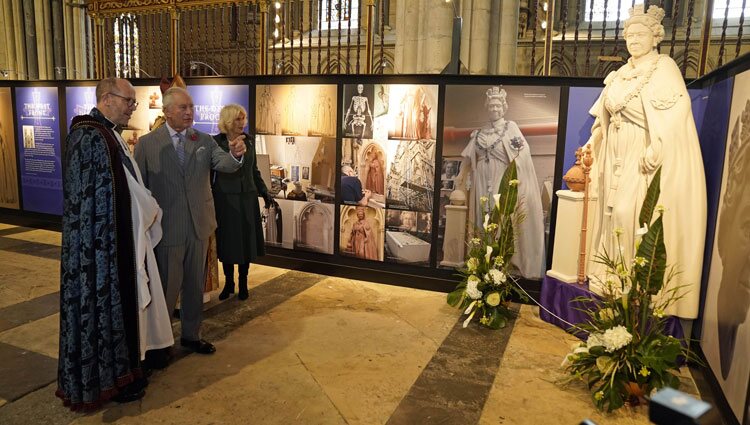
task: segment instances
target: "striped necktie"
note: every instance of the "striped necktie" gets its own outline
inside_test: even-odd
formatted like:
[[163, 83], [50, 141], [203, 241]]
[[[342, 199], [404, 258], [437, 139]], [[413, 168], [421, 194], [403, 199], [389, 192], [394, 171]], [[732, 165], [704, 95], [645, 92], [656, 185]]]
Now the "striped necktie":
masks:
[[178, 132], [179, 133], [176, 133], [178, 140], [178, 141], [176, 145], [176, 151], [178, 158], [178, 160], [181, 166], [184, 166], [185, 158], [185, 139], [183, 134]]

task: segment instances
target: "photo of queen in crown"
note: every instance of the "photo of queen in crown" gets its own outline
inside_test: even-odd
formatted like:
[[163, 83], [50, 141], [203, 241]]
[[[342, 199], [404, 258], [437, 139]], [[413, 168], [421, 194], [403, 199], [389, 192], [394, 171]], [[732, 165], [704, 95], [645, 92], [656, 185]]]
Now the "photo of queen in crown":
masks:
[[508, 93], [502, 88], [495, 86], [487, 89], [484, 93], [485, 124], [471, 132], [468, 143], [460, 154], [462, 159], [459, 173], [455, 180], [456, 189], [468, 190], [469, 220], [476, 226], [482, 226], [485, 218], [482, 199], [492, 200], [494, 194], [498, 193], [499, 185], [506, 168], [511, 161], [516, 160], [518, 172], [519, 204], [522, 208], [524, 219], [517, 227], [516, 254], [511, 260], [521, 276], [531, 279], [541, 279], [544, 267], [545, 243], [545, 230], [539, 182], [529, 145], [516, 122], [505, 119], [509, 106], [507, 99]]

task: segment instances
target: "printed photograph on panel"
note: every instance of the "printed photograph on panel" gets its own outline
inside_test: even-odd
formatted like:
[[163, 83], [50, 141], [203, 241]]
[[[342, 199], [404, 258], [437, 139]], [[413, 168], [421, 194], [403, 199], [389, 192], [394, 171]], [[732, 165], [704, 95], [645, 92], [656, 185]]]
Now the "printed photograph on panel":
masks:
[[342, 202], [346, 204], [355, 204], [377, 208], [385, 208], [385, 188], [388, 150], [389, 142], [369, 139], [358, 139], [344, 138], [342, 149], [341, 178]]
[[340, 210], [340, 241], [339, 250], [341, 255], [350, 256], [366, 260], [383, 261], [385, 229], [385, 221], [384, 208], [372, 208], [363, 206], [341, 205]]
[[[268, 176], [267, 185], [270, 193], [279, 205], [267, 209], [264, 221], [267, 244], [286, 248], [333, 254], [334, 201], [337, 170], [335, 133], [336, 85], [261, 85], [257, 87], [255, 125], [260, 133], [256, 138], [256, 153], [261, 174]], [[291, 120], [286, 114], [292, 114]]]
[[258, 85], [256, 89], [256, 119], [255, 124], [257, 134], [321, 137], [336, 137], [336, 85]]
[[133, 111], [131, 118], [127, 126], [123, 128], [121, 135], [128, 145], [129, 149], [133, 152], [140, 137], [154, 129], [156, 125], [163, 124], [162, 99], [162, 94], [159, 86], [135, 86], [136, 98], [139, 104], [135, 111]]
[[343, 124], [344, 137], [348, 137], [358, 139], [371, 139], [373, 136], [373, 130], [374, 120], [372, 111], [373, 99], [373, 85], [356, 84], [358, 85], [344, 85], [344, 102], [343, 106], [347, 108], [344, 113]]
[[388, 138], [399, 140], [435, 139], [435, 133], [437, 125], [437, 103], [438, 99], [437, 86], [419, 85], [390, 85], [388, 97], [388, 113], [384, 115], [389, 121], [387, 125], [388, 131]]
[[374, 113], [375, 117], [378, 117], [387, 114], [389, 109], [389, 85], [383, 84], [375, 84], [374, 87], [375, 98], [378, 100], [374, 102]]
[[453, 268], [463, 264], [466, 244], [474, 232], [464, 230], [483, 224], [486, 211], [482, 211], [480, 199], [497, 193], [500, 180], [508, 164], [515, 159], [518, 169], [519, 191], [519, 203], [525, 218], [517, 228], [516, 251], [512, 261], [519, 275], [528, 279], [541, 279], [545, 268], [546, 250], [557, 138], [560, 91], [558, 87], [482, 85], [455, 85], [446, 87], [446, 104], [440, 176], [441, 180], [438, 237], [438, 265]]
[[18, 180], [16, 160], [16, 151], [13, 136], [15, 132], [12, 112], [12, 108], [10, 88], [0, 88], [0, 207], [18, 209], [19, 207], [18, 184]]
[[423, 212], [392, 209], [386, 209], [385, 251], [385, 261], [399, 263], [424, 266], [429, 265], [429, 258], [431, 246], [431, 213]]
[[263, 156], [264, 160], [259, 162], [259, 169], [267, 160], [270, 181], [266, 181], [270, 193], [274, 198], [301, 201], [316, 201], [333, 204], [335, 192], [335, 160], [336, 152], [335, 139], [330, 138], [299, 136], [277, 136], [265, 135], [259, 136], [256, 145], [256, 152], [259, 156]]
[[334, 236], [334, 206], [331, 204], [326, 204], [318, 202], [294, 202], [294, 249], [317, 252], [327, 254], [333, 254]]
[[390, 161], [386, 187], [386, 204], [388, 208], [422, 211], [432, 211], [433, 203], [435, 168], [435, 144], [433, 140], [419, 139], [421, 140], [402, 140], [389, 142], [392, 149], [395, 146], [395, 153]]
[[744, 420], [750, 368], [747, 357], [750, 352], [750, 70], [735, 76], [730, 113], [722, 182], [706, 296], [701, 346], [708, 362], [714, 373], [732, 410], [741, 424]]

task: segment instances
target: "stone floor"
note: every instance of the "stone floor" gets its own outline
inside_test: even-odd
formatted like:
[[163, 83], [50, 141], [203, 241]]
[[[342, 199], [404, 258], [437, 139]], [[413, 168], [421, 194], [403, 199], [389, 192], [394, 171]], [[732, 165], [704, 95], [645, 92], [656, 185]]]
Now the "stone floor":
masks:
[[[646, 410], [629, 410], [607, 415], [596, 413], [584, 384], [561, 385], [560, 362], [576, 339], [558, 328], [539, 320], [537, 307], [517, 306], [520, 316], [504, 330], [490, 331], [472, 325], [462, 330], [458, 311], [446, 305], [444, 294], [257, 265], [252, 266], [250, 299], [244, 303], [233, 299], [209, 303], [203, 329], [204, 337], [216, 343], [217, 353], [211, 357], [179, 352], [178, 361], [153, 375], [144, 400], [124, 405], [111, 403], [91, 415], [71, 414], [54, 395], [58, 338], [59, 232], [0, 224], [0, 424], [134, 423], [258, 424], [577, 424], [586, 417], [599, 424], [648, 424]], [[684, 371], [682, 390], [698, 394], [689, 372]]]

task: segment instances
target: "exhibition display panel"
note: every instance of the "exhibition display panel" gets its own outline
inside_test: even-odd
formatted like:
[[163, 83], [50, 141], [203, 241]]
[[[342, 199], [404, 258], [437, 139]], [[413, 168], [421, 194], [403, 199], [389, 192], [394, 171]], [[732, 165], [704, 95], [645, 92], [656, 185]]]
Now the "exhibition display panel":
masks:
[[[499, 177], [509, 162], [516, 160], [519, 176], [519, 201], [525, 218], [520, 224], [512, 263], [525, 288], [537, 289], [551, 267], [555, 249], [578, 250], [581, 221], [565, 215], [558, 218], [559, 190], [568, 188], [561, 176], [576, 162], [575, 151], [589, 140], [594, 120], [589, 111], [602, 92], [601, 80], [555, 78], [424, 75], [420, 76], [278, 76], [187, 79], [188, 89], [195, 101], [195, 128], [210, 134], [218, 133], [218, 114], [223, 106], [236, 102], [250, 112], [248, 127], [260, 171], [274, 201], [263, 213], [263, 231], [269, 255], [290, 261], [303, 260], [347, 267], [437, 278], [434, 290], [451, 289], [456, 268], [462, 267], [475, 227], [484, 225], [484, 212], [498, 190]], [[746, 186], [750, 176], [747, 165], [750, 125], [750, 77], [748, 59], [720, 69], [688, 86], [693, 116], [698, 131], [706, 178], [707, 218], [700, 314], [692, 336], [699, 335], [706, 359], [739, 422], [745, 419], [750, 367], [742, 361], [750, 350], [749, 233]], [[0, 92], [0, 208], [56, 216], [62, 213], [62, 173], [65, 136], [72, 117], [87, 113], [96, 103], [93, 82], [7, 83]], [[135, 80], [138, 107], [122, 135], [131, 148], [162, 119], [162, 92], [156, 80]], [[563, 245], [556, 232], [574, 239]]]

